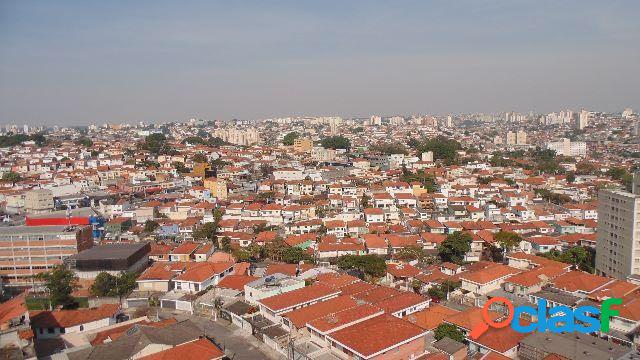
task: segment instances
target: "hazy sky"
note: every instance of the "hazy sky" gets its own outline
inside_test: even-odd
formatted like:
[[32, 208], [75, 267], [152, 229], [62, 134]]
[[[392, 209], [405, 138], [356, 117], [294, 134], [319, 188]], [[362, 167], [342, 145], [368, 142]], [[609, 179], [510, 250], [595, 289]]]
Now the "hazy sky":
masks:
[[162, 1], [158, 0], [98, 1], [50, 1], [0, 0], [0, 123], [84, 124], [108, 122], [172, 121], [198, 117], [206, 119], [259, 118], [294, 115], [320, 115], [367, 116], [375, 114], [443, 113], [517, 111], [553, 111], [565, 108], [620, 111], [625, 107], [640, 108], [640, 1], [483, 0], [403, 1]]

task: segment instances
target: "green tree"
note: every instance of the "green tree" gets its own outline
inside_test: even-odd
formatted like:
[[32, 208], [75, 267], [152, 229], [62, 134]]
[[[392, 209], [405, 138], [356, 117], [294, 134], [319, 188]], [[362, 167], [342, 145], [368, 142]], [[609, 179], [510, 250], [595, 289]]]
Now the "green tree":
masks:
[[172, 152], [167, 143], [167, 139], [165, 135], [161, 133], [155, 133], [146, 137], [141, 147], [142, 149], [147, 150], [152, 153], [157, 155], [160, 154], [168, 154]]
[[463, 262], [465, 254], [470, 251], [471, 248], [472, 238], [470, 234], [457, 231], [455, 233], [449, 234], [438, 248], [439, 255], [443, 261], [459, 264]]
[[540, 254], [538, 255], [557, 261], [574, 265], [583, 271], [593, 273], [595, 268], [595, 252], [593, 249], [580, 246], [575, 246], [565, 251], [553, 250], [549, 252]]
[[295, 132], [290, 132], [284, 136], [282, 143], [287, 146], [292, 146], [294, 143], [295, 139], [299, 138], [300, 137], [299, 133]]
[[397, 154], [403, 154], [407, 155], [408, 151], [403, 144], [395, 142], [396, 143], [385, 143], [373, 145], [368, 149], [372, 151], [388, 155]]
[[3, 174], [2, 179], [3, 182], [8, 182], [14, 184], [21, 181], [23, 179], [22, 178], [19, 174], [12, 171], [10, 171]]
[[207, 158], [204, 154], [200, 153], [196, 153], [193, 157], [192, 160], [196, 163], [207, 163], [208, 159]]
[[144, 231], [148, 233], [154, 232], [159, 226], [159, 223], [153, 220], [147, 220], [144, 225]]
[[218, 224], [215, 220], [214, 222], [209, 222], [202, 225], [197, 228], [193, 231], [193, 237], [197, 240], [207, 240], [213, 242], [215, 242], [218, 231]]
[[[253, 243], [246, 247], [241, 247], [233, 251], [234, 257], [239, 261], [248, 261], [254, 259], [259, 259], [261, 252], [261, 247], [254, 243]], [[222, 240], [224, 244], [224, 239], [227, 238], [230, 244], [230, 238], [224, 237]]]
[[566, 174], [566, 179], [567, 183], [574, 183], [576, 179], [576, 176], [574, 172], [570, 172]]
[[394, 255], [395, 259], [403, 261], [424, 260], [427, 256], [422, 248], [418, 246], [408, 246], [403, 248]]
[[446, 337], [452, 339], [461, 343], [464, 341], [465, 337], [463, 333], [454, 325], [446, 323], [442, 323], [436, 328], [434, 332], [434, 336], [436, 340], [440, 340]]
[[93, 284], [90, 288], [90, 294], [94, 296], [100, 297], [111, 296], [116, 286], [117, 277], [110, 274], [106, 272], [100, 272], [96, 277]]
[[462, 149], [462, 145], [457, 141], [453, 139], [449, 139], [444, 136], [441, 135], [427, 140], [421, 143], [414, 144], [417, 151], [421, 153], [424, 152], [432, 151], [435, 160], [442, 160], [446, 164], [456, 164], [458, 155], [457, 152]]
[[500, 231], [494, 235], [494, 239], [499, 245], [500, 243], [501, 248], [506, 250], [507, 252], [518, 246], [521, 243], [522, 239], [518, 234], [512, 232], [504, 231]]
[[220, 244], [219, 244], [222, 251], [229, 252], [231, 251], [231, 241], [230, 237], [226, 236], [225, 236], [220, 239]]
[[50, 271], [37, 274], [36, 279], [44, 282], [44, 285], [48, 291], [50, 301], [53, 307], [60, 305], [65, 306], [69, 306], [74, 303], [74, 299], [71, 295], [74, 290], [78, 288], [78, 277], [70, 270], [61, 264], [56, 266]]
[[428, 295], [432, 297], [440, 300], [444, 300], [447, 298], [447, 294], [455, 290], [461, 286], [461, 281], [455, 281], [445, 280], [443, 283], [433, 286], [428, 289]]
[[338, 258], [337, 264], [339, 268], [344, 270], [353, 269], [359, 270], [363, 272], [367, 275], [374, 278], [380, 278], [386, 274], [386, 264], [383, 258], [372, 254], [359, 256], [357, 255], [345, 255]]
[[349, 150], [351, 146], [350, 140], [343, 136], [330, 136], [332, 137], [327, 137], [322, 139], [321, 142], [321, 146], [325, 148], [332, 149], [342, 149]]
[[89, 148], [93, 146], [93, 142], [90, 138], [86, 137], [83, 136], [83, 137], [78, 138], [75, 142], [76, 145], [78, 145]]
[[296, 264], [303, 260], [306, 263], [313, 263], [314, 261], [313, 257], [309, 253], [302, 249], [298, 247], [287, 247], [282, 252], [282, 261], [292, 264]]

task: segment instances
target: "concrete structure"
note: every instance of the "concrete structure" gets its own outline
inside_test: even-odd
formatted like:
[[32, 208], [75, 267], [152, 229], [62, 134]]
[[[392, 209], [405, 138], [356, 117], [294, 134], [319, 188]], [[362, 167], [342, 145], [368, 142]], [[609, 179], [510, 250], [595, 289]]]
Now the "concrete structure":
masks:
[[301, 138], [296, 138], [294, 141], [294, 151], [299, 152], [303, 152], [307, 153], [311, 152], [311, 151], [313, 147], [313, 141], [309, 138], [303, 137], [299, 137]]
[[210, 190], [212, 196], [218, 199], [223, 200], [227, 200], [227, 185], [225, 180], [220, 179], [213, 177], [209, 177], [204, 180], [204, 187]]
[[74, 269], [79, 278], [84, 279], [95, 279], [98, 274], [102, 272], [106, 272], [114, 275], [118, 275], [122, 272], [139, 272], [143, 270], [147, 267], [149, 261], [148, 257], [151, 247], [149, 243], [114, 243], [97, 246], [83, 251], [68, 260], [69, 265]]
[[[620, 279], [625, 279], [630, 275], [640, 274], [640, 228], [638, 224], [640, 220], [640, 195], [622, 191], [601, 190], [598, 197], [598, 224], [596, 248], [596, 274], [614, 277]], [[636, 182], [634, 178], [634, 187], [636, 187]]]
[[586, 156], [587, 148], [585, 142], [573, 142], [566, 138], [564, 138], [558, 141], [547, 143], [546, 148], [555, 151], [557, 155], [571, 156], [575, 156], [582, 157]]
[[33, 189], [35, 190], [28, 191], [25, 196], [25, 210], [29, 213], [39, 213], [51, 211], [54, 207], [54, 202], [53, 195], [51, 190], [41, 189]]
[[69, 257], [93, 246], [92, 225], [84, 226], [17, 226], [0, 228], [0, 274], [4, 288], [12, 288], [18, 290], [37, 286], [41, 283], [34, 282], [33, 276], [39, 273], [47, 271], [60, 264]]

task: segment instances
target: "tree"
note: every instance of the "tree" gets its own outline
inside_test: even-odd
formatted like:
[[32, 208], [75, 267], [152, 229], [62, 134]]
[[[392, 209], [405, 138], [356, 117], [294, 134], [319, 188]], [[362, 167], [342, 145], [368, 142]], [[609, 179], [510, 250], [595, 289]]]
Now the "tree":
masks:
[[383, 258], [376, 255], [371, 254], [369, 255], [364, 255], [360, 256], [356, 255], [345, 255], [338, 258], [337, 264], [339, 268], [344, 270], [353, 269], [359, 270], [374, 278], [378, 278], [384, 276], [386, 273], [386, 264]]
[[282, 261], [291, 264], [296, 264], [302, 261], [309, 263], [313, 263], [314, 261], [313, 257], [307, 252], [301, 248], [297, 247], [287, 247], [282, 252]]
[[367, 208], [369, 206], [370, 198], [370, 197], [365, 194], [364, 193], [361, 199], [361, 204], [363, 208]]
[[345, 137], [341, 136], [330, 136], [332, 137], [327, 137], [321, 140], [321, 146], [325, 148], [332, 149], [342, 149], [349, 150], [351, 146], [350, 140]]
[[570, 172], [566, 174], [566, 179], [567, 183], [574, 183], [576, 179], [576, 176], [574, 172]]
[[167, 139], [165, 135], [161, 133], [155, 133], [146, 137], [141, 147], [142, 149], [147, 150], [156, 155], [161, 154], [167, 154], [172, 152], [168, 145], [166, 141]]
[[[247, 261], [260, 258], [261, 248], [258, 244], [253, 243], [246, 247], [241, 247], [233, 251], [233, 256], [240, 262]], [[230, 244], [230, 239], [231, 238], [225, 237], [221, 240], [224, 242], [226, 238], [228, 239]]]
[[4, 173], [2, 177], [2, 181], [7, 182], [14, 184], [21, 181], [23, 179], [22, 178], [19, 174], [12, 171], [10, 171], [5, 173]]
[[408, 152], [404, 145], [396, 142], [397, 143], [387, 143], [377, 144], [370, 147], [369, 150], [380, 153], [388, 155], [397, 154], [403, 154], [407, 155]]
[[466, 337], [464, 335], [455, 325], [446, 323], [442, 323], [436, 328], [434, 332], [434, 336], [436, 340], [440, 340], [446, 337], [462, 343]]
[[70, 295], [74, 290], [78, 288], [78, 277], [70, 270], [61, 264], [56, 266], [50, 271], [37, 274], [36, 279], [43, 281], [44, 285], [47, 288], [52, 306], [56, 306], [60, 305], [67, 306], [74, 304], [74, 298]]
[[77, 145], [83, 146], [88, 148], [93, 146], [93, 141], [89, 138], [84, 136], [79, 138], [75, 141], [76, 146]]
[[539, 255], [552, 260], [574, 265], [581, 270], [592, 273], [595, 268], [595, 252], [593, 249], [580, 246], [575, 246], [563, 252], [557, 250], [553, 250]]
[[264, 257], [265, 256], [275, 261], [283, 261], [283, 256], [285, 252], [289, 247], [281, 238], [277, 237], [273, 241], [267, 242], [263, 248]]
[[472, 237], [468, 233], [464, 233], [457, 231], [452, 234], [448, 234], [446, 238], [438, 248], [438, 251], [442, 261], [453, 262], [451, 263], [462, 264], [465, 254], [471, 250]]
[[512, 232], [504, 231], [500, 231], [494, 235], [494, 239], [501, 247], [503, 249], [507, 252], [516, 247], [521, 243], [522, 239], [518, 234]]
[[208, 159], [207, 158], [204, 154], [200, 153], [196, 153], [193, 157], [192, 160], [196, 163], [207, 163]]
[[135, 289], [137, 285], [136, 281], [137, 277], [135, 273], [129, 272], [121, 272], [117, 279], [117, 284], [115, 294], [119, 296], [121, 302], [122, 301], [122, 297], [129, 294]]
[[220, 247], [222, 251], [229, 252], [231, 249], [231, 241], [230, 237], [226, 236], [225, 236], [220, 239]]
[[403, 248], [396, 254], [394, 256], [395, 259], [403, 261], [424, 260], [427, 256], [422, 248], [418, 246], [408, 246]]
[[290, 132], [284, 136], [282, 143], [287, 146], [292, 146], [294, 143], [295, 139], [299, 138], [300, 137], [299, 133], [295, 132]]
[[444, 300], [447, 298], [447, 294], [453, 291], [461, 286], [461, 282], [451, 281], [446, 279], [443, 283], [433, 286], [428, 289], [428, 295], [432, 297], [440, 300]]
[[148, 233], [152, 233], [153, 232], [159, 227], [159, 223], [153, 220], [147, 220], [144, 225], [144, 231]]
[[99, 297], [112, 296], [118, 296], [122, 301], [122, 297], [128, 294], [136, 288], [136, 273], [122, 272], [116, 276], [106, 272], [100, 272], [97, 276], [90, 289], [91, 295]]
[[116, 282], [117, 278], [109, 273], [105, 272], [102, 272], [97, 275], [95, 280], [90, 289], [90, 294], [97, 297], [101, 297], [110, 296], [116, 287]]
[[462, 149], [462, 145], [457, 141], [453, 139], [449, 139], [441, 135], [434, 138], [429, 139], [421, 143], [419, 141], [417, 144], [413, 143], [417, 151], [421, 153], [424, 152], [432, 151], [435, 160], [442, 160], [446, 164], [455, 164], [457, 161], [458, 151]]
[[199, 227], [195, 229], [193, 233], [193, 237], [197, 240], [208, 240], [212, 242], [216, 240], [216, 236], [218, 232], [218, 225], [217, 221], [213, 221], [215, 222], [210, 222], [206, 223]]

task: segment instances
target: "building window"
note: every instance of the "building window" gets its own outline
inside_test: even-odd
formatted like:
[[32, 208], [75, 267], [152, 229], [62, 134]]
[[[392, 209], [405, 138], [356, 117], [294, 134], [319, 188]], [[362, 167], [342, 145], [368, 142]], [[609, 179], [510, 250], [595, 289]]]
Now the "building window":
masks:
[[53, 334], [55, 331], [55, 329], [53, 328], [48, 328], [47, 331], [49, 334]]

